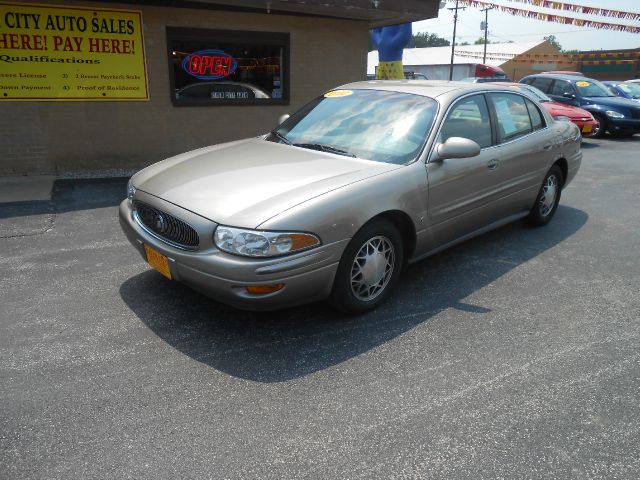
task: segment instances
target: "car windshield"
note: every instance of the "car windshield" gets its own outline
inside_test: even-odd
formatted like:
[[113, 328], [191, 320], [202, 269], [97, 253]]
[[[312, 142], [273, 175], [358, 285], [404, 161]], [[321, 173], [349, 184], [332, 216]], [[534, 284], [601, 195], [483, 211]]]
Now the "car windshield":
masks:
[[528, 85], [521, 84], [521, 88], [527, 92], [528, 93], [529, 93], [540, 102], [550, 102], [553, 100], [552, 99], [542, 92], [542, 91], [535, 87]]
[[334, 90], [314, 100], [293, 115], [267, 137], [266, 140], [387, 163], [400, 164], [406, 163], [416, 158], [425, 142], [437, 111], [437, 102], [431, 98], [417, 95], [387, 91], [363, 89], [364, 90]]
[[573, 83], [578, 89], [581, 96], [586, 97], [614, 97], [616, 96], [609, 91], [605, 85], [596, 80], [589, 79], [591, 80], [578, 80]]
[[633, 98], [635, 99], [640, 98], [640, 86], [639, 84], [627, 83], [622, 83], [617, 85], [617, 87]]

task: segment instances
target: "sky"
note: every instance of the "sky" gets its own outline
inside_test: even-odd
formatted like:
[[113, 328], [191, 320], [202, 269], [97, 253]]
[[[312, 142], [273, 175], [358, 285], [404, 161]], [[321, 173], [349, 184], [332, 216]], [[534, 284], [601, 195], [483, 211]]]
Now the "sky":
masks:
[[[544, 36], [554, 35], [564, 50], [606, 50], [640, 48], [640, 34], [603, 30], [524, 18], [493, 10], [489, 14], [489, 40], [494, 43], [511, 41], [524, 43], [538, 40], [542, 41]], [[485, 19], [485, 13], [471, 7], [459, 11], [456, 38], [456, 43], [467, 42], [472, 43], [485, 34], [480, 29], [480, 22]], [[440, 10], [438, 18], [413, 23], [413, 34], [420, 32], [434, 33], [451, 41], [453, 34], [453, 13], [445, 8]], [[640, 26], [640, 21], [579, 14], [572, 12], [543, 9], [529, 4], [506, 0], [482, 0], [491, 3], [522, 9], [541, 11], [541, 12], [605, 22]], [[586, 6], [640, 13], [640, 0], [556, 0]], [[448, 0], [446, 7], [455, 6], [455, 0]]]

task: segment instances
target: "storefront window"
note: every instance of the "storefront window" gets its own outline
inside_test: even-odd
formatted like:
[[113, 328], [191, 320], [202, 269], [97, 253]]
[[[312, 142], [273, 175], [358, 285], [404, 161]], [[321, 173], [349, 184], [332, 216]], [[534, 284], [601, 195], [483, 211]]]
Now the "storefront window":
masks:
[[289, 104], [289, 33], [282, 33], [172, 28], [167, 27], [167, 36], [171, 83], [171, 97], [174, 105], [226, 105]]

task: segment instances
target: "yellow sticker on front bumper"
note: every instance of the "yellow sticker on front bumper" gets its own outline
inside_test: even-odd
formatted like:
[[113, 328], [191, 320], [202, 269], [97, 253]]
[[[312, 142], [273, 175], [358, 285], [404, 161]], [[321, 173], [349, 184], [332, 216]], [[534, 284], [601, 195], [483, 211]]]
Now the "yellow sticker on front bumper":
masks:
[[149, 265], [151, 266], [168, 279], [172, 279], [167, 257], [158, 252], [152, 248], [145, 244], [144, 245], [145, 251]]

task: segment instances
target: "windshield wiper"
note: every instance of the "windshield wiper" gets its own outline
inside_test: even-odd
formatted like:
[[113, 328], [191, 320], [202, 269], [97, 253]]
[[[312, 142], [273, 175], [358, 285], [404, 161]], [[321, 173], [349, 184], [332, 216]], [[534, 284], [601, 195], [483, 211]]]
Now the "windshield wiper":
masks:
[[327, 145], [316, 143], [294, 143], [293, 146], [317, 150], [329, 153], [332, 153], [346, 156], [354, 158], [358, 158], [355, 155], [347, 151], [343, 150]]
[[286, 137], [275, 130], [274, 130], [270, 132], [270, 133], [284, 143], [288, 145], [292, 145], [292, 142], [287, 138]]

